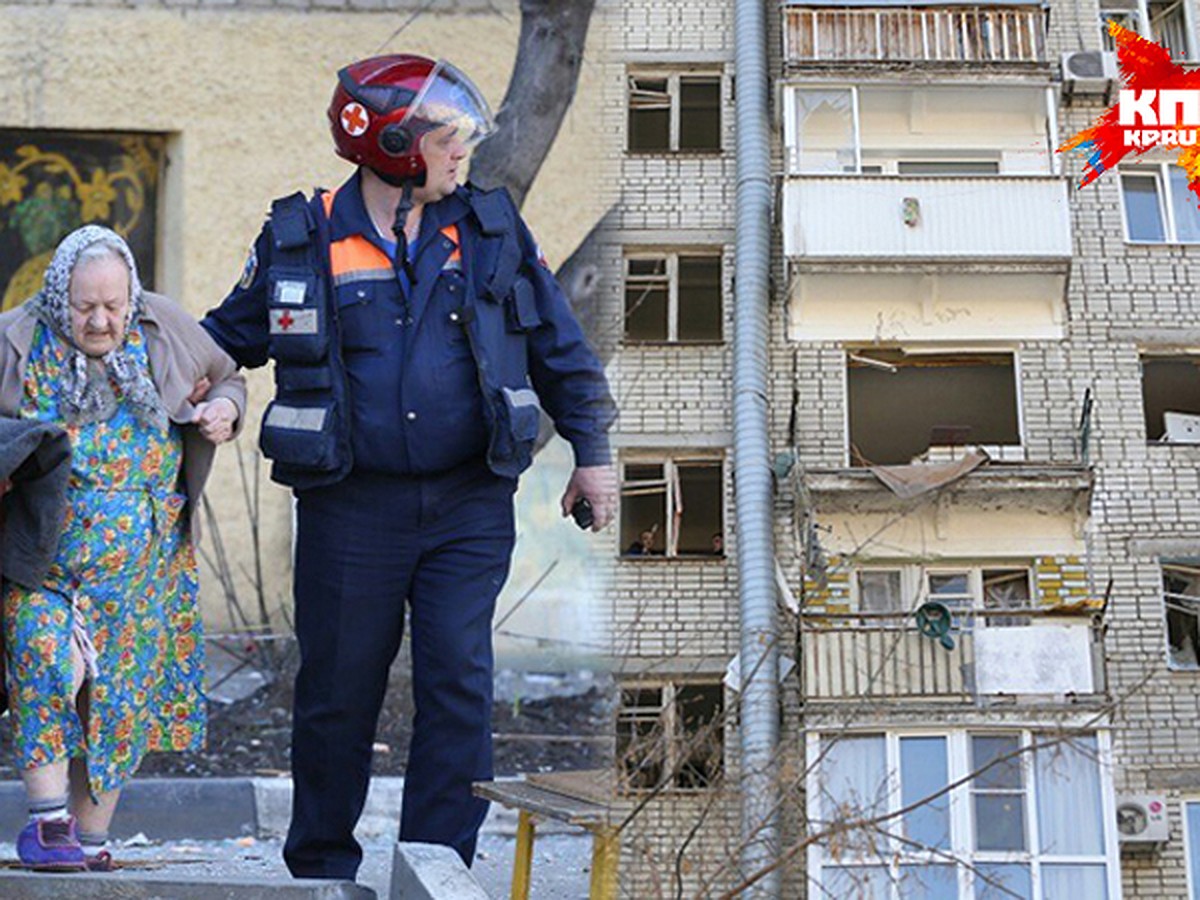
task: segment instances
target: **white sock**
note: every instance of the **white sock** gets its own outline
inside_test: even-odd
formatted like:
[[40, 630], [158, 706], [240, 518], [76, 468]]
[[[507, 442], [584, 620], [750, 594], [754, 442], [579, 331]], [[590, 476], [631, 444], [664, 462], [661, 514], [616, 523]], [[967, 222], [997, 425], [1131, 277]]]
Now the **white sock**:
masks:
[[67, 796], [30, 802], [29, 810], [30, 820], [63, 820], [68, 819]]

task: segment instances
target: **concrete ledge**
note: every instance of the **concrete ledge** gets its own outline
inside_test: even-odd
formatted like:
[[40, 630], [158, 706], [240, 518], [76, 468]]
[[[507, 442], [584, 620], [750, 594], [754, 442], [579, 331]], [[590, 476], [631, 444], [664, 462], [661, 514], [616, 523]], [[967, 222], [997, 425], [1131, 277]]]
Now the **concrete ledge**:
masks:
[[273, 882], [261, 880], [174, 876], [123, 872], [98, 874], [82, 873], [61, 874], [19, 871], [0, 871], [0, 896], [7, 900], [61, 900], [68, 897], [74, 900], [377, 900], [375, 892], [347, 881], [302, 879]]
[[[110, 834], [116, 839], [126, 839], [142, 832], [153, 841], [198, 840], [217, 840], [247, 836], [262, 838], [282, 837], [287, 831], [291, 813], [292, 783], [290, 778], [259, 778], [134, 779], [125, 786]], [[403, 788], [403, 777], [379, 777], [372, 779], [364, 811], [355, 833], [361, 839], [383, 836], [394, 839], [398, 831]], [[0, 840], [13, 840], [27, 820], [27, 806], [22, 785], [18, 782], [0, 782]], [[493, 803], [481, 832], [511, 837], [516, 833], [517, 813]], [[576, 828], [550, 820], [539, 826], [538, 834], [572, 833]]]
[[[258, 828], [254, 780], [247, 778], [198, 778], [194, 779], [133, 779], [125, 786], [110, 832], [114, 838], [125, 839], [141, 832], [155, 840], [205, 840], [257, 835]], [[12, 840], [28, 819], [24, 789], [20, 782], [0, 782], [0, 835]], [[0, 891], [0, 898], [9, 896]]]
[[446, 846], [418, 843], [397, 843], [394, 851], [390, 895], [390, 900], [489, 900], [487, 894], [455, 851]]

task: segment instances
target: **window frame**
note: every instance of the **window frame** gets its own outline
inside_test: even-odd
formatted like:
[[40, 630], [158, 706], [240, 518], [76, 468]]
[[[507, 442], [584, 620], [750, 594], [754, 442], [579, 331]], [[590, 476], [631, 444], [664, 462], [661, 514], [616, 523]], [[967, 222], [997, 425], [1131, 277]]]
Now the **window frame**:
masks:
[[[1200, 246], [1200, 238], [1192, 241], [1183, 241], [1179, 239], [1174, 207], [1170, 171], [1174, 164], [1169, 162], [1150, 163], [1142, 162], [1135, 165], [1122, 166], [1118, 168], [1122, 232], [1124, 243], [1141, 246]], [[1132, 237], [1130, 233], [1128, 209], [1126, 199], [1125, 178], [1152, 179], [1156, 189], [1160, 218], [1163, 226], [1164, 240], [1160, 241]]]
[[[1046, 106], [1047, 141], [1045, 147], [1046, 169], [1037, 171], [1006, 167], [1006, 152], [1016, 148], [986, 149], [969, 146], [863, 147], [862, 84], [835, 82], [788, 81], [782, 84], [781, 100], [784, 177], [846, 177], [879, 176], [907, 180], [979, 178], [984, 179], [1001, 179], [1034, 175], [1045, 177], [1057, 173], [1055, 146], [1052, 136], [1056, 129], [1053, 106]], [[807, 170], [801, 165], [802, 147], [798, 111], [799, 95], [814, 92], [830, 93], [835, 91], [846, 92], [849, 98], [850, 138], [853, 143], [853, 167], [844, 166], [839, 170]], [[929, 164], [946, 163], [984, 166], [996, 164], [996, 173], [900, 174], [900, 163], [913, 164]], [[868, 92], [880, 90], [867, 85]]]
[[[622, 304], [622, 344], [629, 346], [723, 346], [726, 342], [725, 334], [726, 294], [726, 268], [724, 248], [702, 245], [695, 247], [682, 247], [660, 248], [647, 247], [627, 248], [623, 255], [621, 292]], [[716, 260], [718, 267], [719, 315], [718, 320], [720, 336], [714, 339], [683, 339], [679, 338], [680, 296], [679, 262], [681, 257], [686, 258], [694, 257]], [[665, 260], [667, 293], [667, 334], [665, 338], [638, 338], [628, 335], [628, 313], [625, 303], [630, 278], [629, 263], [633, 261], [652, 261]]]
[[[1198, 370], [1198, 376], [1200, 376], [1200, 348], [1190, 347], [1182, 348], [1160, 349], [1141, 347], [1138, 352], [1139, 374], [1141, 385], [1142, 419], [1145, 441], [1152, 446], [1183, 447], [1193, 447], [1200, 446], [1194, 443], [1169, 441], [1164, 421], [1159, 423], [1163, 433], [1157, 438], [1150, 438], [1151, 421], [1148, 417], [1146, 369], [1147, 363], [1153, 361], [1190, 361]], [[1163, 410], [1167, 412], [1174, 410]]]
[[[664, 452], [634, 451], [620, 455], [619, 472], [617, 523], [618, 559], [637, 563], [668, 560], [682, 562], [726, 561], [729, 557], [727, 534], [729, 520], [726, 454], [718, 452], [708, 454], [691, 451]], [[722, 554], [678, 552], [678, 520], [683, 513], [675, 514], [674, 491], [669, 489], [679, 465], [719, 468], [721, 489], [720, 494], [720, 520], [718, 529], [724, 538]], [[626, 554], [626, 536], [621, 531], [622, 506], [627, 481], [626, 472], [629, 465], [661, 465], [666, 484], [663, 529], [664, 551], [660, 554]]]
[[[883, 838], [877, 855], [849, 852], [834, 860], [817, 841], [807, 851], [808, 870], [816, 885], [821, 885], [824, 868], [854, 868], [883, 867], [889, 872], [891, 900], [904, 900], [896, 886], [901, 866], [949, 864], [956, 867], [958, 897], [977, 897], [972, 867], [981, 864], [1017, 864], [1028, 868], [1033, 896], [1040, 896], [1041, 868], [1047, 865], [1104, 865], [1109, 899], [1119, 896], [1121, 871], [1115, 814], [1116, 807], [1110, 735], [1102, 728], [1087, 733], [1095, 739], [1103, 826], [1103, 856], [1043, 853], [1041, 849], [1037, 774], [1031, 745], [1042, 735], [1052, 733], [1063, 724], [1046, 724], [1045, 729], [985, 727], [868, 729], [832, 732], [834, 738], [882, 735], [885, 741], [884, 801], [889, 814], [902, 809], [900, 741], [906, 737], [945, 737], [948, 784], [953, 784], [971, 773], [971, 738], [977, 736], [1018, 736], [1022, 752], [1019, 758], [1023, 780], [1025, 851], [975, 851], [978, 834], [974, 823], [973, 779], [949, 790], [950, 849], [920, 851], [895, 838]], [[806, 814], [811, 822], [824, 822], [826, 814], [821, 779], [822, 741], [830, 732], [814, 728], [806, 737]], [[903, 817], [896, 817], [883, 826], [893, 833], [902, 834]]]
[[[1028, 444], [1024, 403], [1024, 385], [1021, 353], [1014, 346], [1003, 346], [979, 348], [949, 345], [930, 352], [912, 347], [889, 348], [919, 357], [960, 357], [978, 353], [989, 355], [1006, 355], [1011, 357], [1011, 370], [1013, 379], [1017, 437], [1017, 444], [988, 444], [978, 441], [968, 441], [970, 445], [998, 449], [989, 451], [994, 458], [1010, 459], [1009, 453], [1024, 460], [1028, 453]], [[850, 372], [853, 356], [870, 353], [873, 348], [847, 342], [842, 348], [842, 370], [844, 374], [842, 385], [842, 397], [844, 464], [846, 468], [862, 468], [855, 464], [851, 427], [851, 397]]]
[[[1192, 576], [1200, 586], [1200, 565], [1176, 559], [1160, 559], [1161, 585], [1160, 594], [1163, 604], [1162, 624], [1164, 648], [1168, 670], [1172, 672], [1189, 673], [1200, 672], [1200, 643], [1196, 648], [1198, 659], [1197, 664], [1185, 665], [1176, 661], [1170, 642], [1168, 596], [1166, 580], [1168, 571], [1186, 569], [1196, 573]], [[1196, 610], [1192, 614], [1197, 620], [1197, 628], [1200, 632], [1200, 594], [1194, 598], [1196, 602]], [[1188, 595], [1171, 594], [1172, 597], [1185, 597]]]
[[[1150, 23], [1149, 4], [1146, 0], [1135, 0], [1125, 6], [1111, 6], [1101, 0], [1098, 12], [1102, 48], [1106, 51], [1113, 52], [1107, 30], [1108, 14], [1117, 15], [1122, 14], [1133, 17], [1136, 31], [1148, 40], [1155, 40]], [[1181, 57], [1173, 57], [1173, 61], [1195, 62], [1200, 58], [1200, 50], [1197, 40], [1190, 3], [1184, 2], [1180, 4], [1183, 13], [1184, 33], [1187, 44], [1185, 55]]]
[[[627, 710], [652, 708], [648, 707], [627, 707], [624, 703], [624, 691], [661, 690], [661, 703], [658, 709], [658, 720], [662, 725], [659, 738], [662, 743], [662, 772], [657, 784], [645, 786], [627, 784], [622, 761], [619, 757], [613, 763], [617, 770], [618, 793], [627, 796], [651, 793], [698, 794], [720, 789], [727, 766], [727, 731], [725, 719], [729, 712], [724, 681], [720, 676], [652, 679], [636, 679], [618, 682], [618, 704], [616, 716], [617, 741], [619, 746], [619, 731], [623, 722], [645, 721], [647, 716], [627, 715]], [[715, 774], [707, 784], [696, 786], [680, 785], [686, 767], [687, 745], [693, 736], [682, 732], [684, 724], [678, 708], [680, 691], [689, 687], [716, 688], [721, 699], [716, 719], [718, 726], [714, 731], [720, 743], [719, 759]]]
[[1196, 898], [1200, 893], [1200, 871], [1195, 870], [1200, 867], [1200, 847], [1198, 847], [1196, 866], [1192, 863], [1191, 840], [1200, 841], [1200, 834], [1193, 834], [1189, 822], [1188, 810], [1191, 805], [1200, 808], [1200, 795], [1193, 794], [1183, 797], [1180, 802], [1186, 876], [1187, 898]]
[[[726, 98], [726, 75], [722, 69], [682, 69], [664, 70], [636, 67], [626, 69], [625, 134], [624, 149], [626, 154], [634, 157], [643, 156], [680, 155], [685, 156], [716, 156], [725, 152]], [[669, 109], [668, 141], [666, 148], [648, 149], [635, 149], [630, 147], [631, 128], [629, 123], [633, 110], [632, 97], [637, 79], [654, 80], [666, 80]], [[717, 85], [717, 131], [719, 146], [715, 148], [680, 148], [682, 125], [682, 98], [681, 83], [686, 80], [715, 81]]]
[[[933, 565], [904, 562], [890, 564], [880, 561], [852, 568], [850, 582], [850, 603], [852, 612], [864, 612], [858, 574], [864, 572], [899, 571], [901, 600], [916, 599], [911, 608], [895, 610], [898, 616], [912, 612], [926, 602], [942, 602], [929, 591], [929, 576], [966, 574], [971, 595], [971, 606], [966, 608], [951, 607], [951, 612], [956, 614], [956, 630], [968, 631], [975, 627], [1024, 627], [1030, 623], [1027, 616], [1024, 622], [991, 625], [992, 615], [977, 615], [980, 611], [989, 612], [984, 591], [984, 573], [1007, 570], [1026, 572], [1028, 595], [1028, 609], [1037, 609], [1036, 582], [1036, 562], [1031, 560], [1015, 561], [996, 560], [960, 562], [945, 560]], [[1020, 618], [1024, 608], [1015, 607], [996, 616], [997, 621]]]

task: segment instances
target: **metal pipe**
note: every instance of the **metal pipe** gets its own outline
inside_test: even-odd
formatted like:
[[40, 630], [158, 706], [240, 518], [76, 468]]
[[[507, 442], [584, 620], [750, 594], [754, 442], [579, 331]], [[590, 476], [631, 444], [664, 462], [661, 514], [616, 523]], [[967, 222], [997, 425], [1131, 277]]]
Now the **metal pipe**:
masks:
[[[768, 103], [769, 84], [765, 11], [772, 7], [761, 0], [735, 0], [736, 223], [733, 413], [740, 620], [741, 722], [741, 872], [746, 879], [761, 873], [778, 860], [778, 802], [780, 787], [777, 762], [779, 734], [778, 659], [772, 474], [768, 441], [769, 258], [772, 197]], [[781, 897], [781, 873], [774, 869], [742, 896], [753, 898]]]

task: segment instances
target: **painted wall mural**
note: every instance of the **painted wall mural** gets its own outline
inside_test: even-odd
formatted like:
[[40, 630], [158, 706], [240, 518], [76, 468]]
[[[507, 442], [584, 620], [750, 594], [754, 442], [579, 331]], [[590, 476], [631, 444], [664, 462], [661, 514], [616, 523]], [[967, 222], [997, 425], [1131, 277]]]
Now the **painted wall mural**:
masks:
[[127, 239], [135, 255], [143, 283], [148, 289], [154, 285], [158, 194], [165, 157], [165, 138], [160, 135], [0, 129], [0, 309], [9, 310], [34, 294], [40, 287], [44, 271], [60, 239], [82, 224], [97, 223], [110, 227]]

